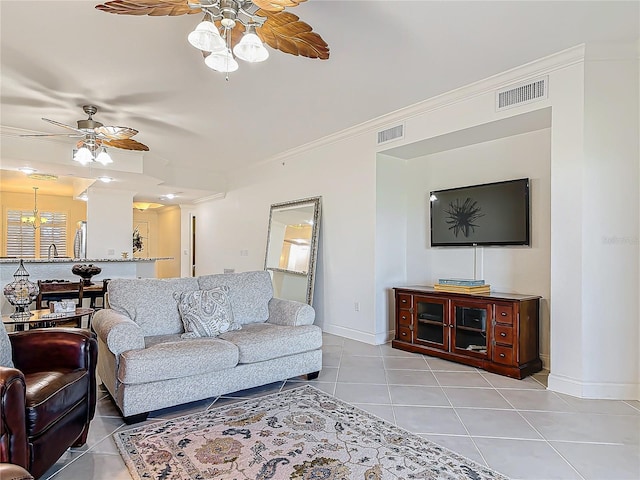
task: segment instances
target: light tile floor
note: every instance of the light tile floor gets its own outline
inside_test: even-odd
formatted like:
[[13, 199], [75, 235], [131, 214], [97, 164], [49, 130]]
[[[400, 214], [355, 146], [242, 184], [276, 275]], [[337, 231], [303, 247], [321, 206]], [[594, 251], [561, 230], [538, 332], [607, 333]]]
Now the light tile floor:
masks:
[[[546, 391], [546, 375], [537, 375], [520, 381], [439, 359], [392, 349], [390, 345], [374, 346], [325, 334], [323, 352], [323, 369], [318, 379], [310, 382], [318, 388], [408, 430], [500, 472], [514, 479], [562, 479], [605, 480], [640, 479], [640, 401], [586, 400]], [[127, 480], [131, 478], [112, 440], [113, 432], [127, 428], [109, 397], [101, 391], [96, 416], [91, 425], [88, 442], [83, 448], [69, 450], [43, 478], [58, 480]], [[151, 414], [149, 422], [192, 413], [240, 399], [272, 393], [300, 385], [305, 379], [297, 378], [262, 387], [155, 412]]]

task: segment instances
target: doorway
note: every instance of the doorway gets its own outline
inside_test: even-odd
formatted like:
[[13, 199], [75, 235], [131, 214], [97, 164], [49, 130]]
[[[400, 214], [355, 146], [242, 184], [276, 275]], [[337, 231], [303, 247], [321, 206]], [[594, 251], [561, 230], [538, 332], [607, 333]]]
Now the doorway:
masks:
[[190, 261], [191, 267], [191, 273], [192, 277], [196, 277], [196, 216], [192, 214], [191, 219], [191, 249], [190, 247], [191, 255]]

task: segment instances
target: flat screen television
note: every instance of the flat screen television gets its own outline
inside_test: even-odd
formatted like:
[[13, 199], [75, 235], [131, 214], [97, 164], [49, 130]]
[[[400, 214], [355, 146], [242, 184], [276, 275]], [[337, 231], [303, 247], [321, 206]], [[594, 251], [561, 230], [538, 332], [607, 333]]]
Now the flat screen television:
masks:
[[431, 245], [435, 247], [448, 246], [485, 246], [530, 245], [530, 205], [529, 178], [511, 180], [435, 191], [430, 194]]

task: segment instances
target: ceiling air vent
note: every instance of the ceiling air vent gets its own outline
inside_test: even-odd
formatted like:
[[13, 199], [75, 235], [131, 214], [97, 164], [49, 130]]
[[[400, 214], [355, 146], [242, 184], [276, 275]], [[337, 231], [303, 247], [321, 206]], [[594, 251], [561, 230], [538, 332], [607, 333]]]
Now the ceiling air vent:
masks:
[[521, 105], [547, 98], [548, 82], [548, 76], [540, 79], [535, 80], [502, 89], [496, 92], [496, 111]]
[[404, 137], [404, 125], [402, 124], [397, 126], [386, 129], [378, 132], [377, 135], [377, 145], [384, 144]]

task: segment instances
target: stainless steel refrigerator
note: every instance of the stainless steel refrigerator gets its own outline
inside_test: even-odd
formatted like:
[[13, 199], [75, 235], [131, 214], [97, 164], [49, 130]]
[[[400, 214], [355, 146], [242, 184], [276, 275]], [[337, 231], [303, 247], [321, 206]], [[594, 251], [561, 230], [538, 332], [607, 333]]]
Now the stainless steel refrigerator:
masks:
[[76, 231], [74, 239], [74, 258], [81, 259], [85, 259], [87, 255], [87, 221], [78, 221]]

